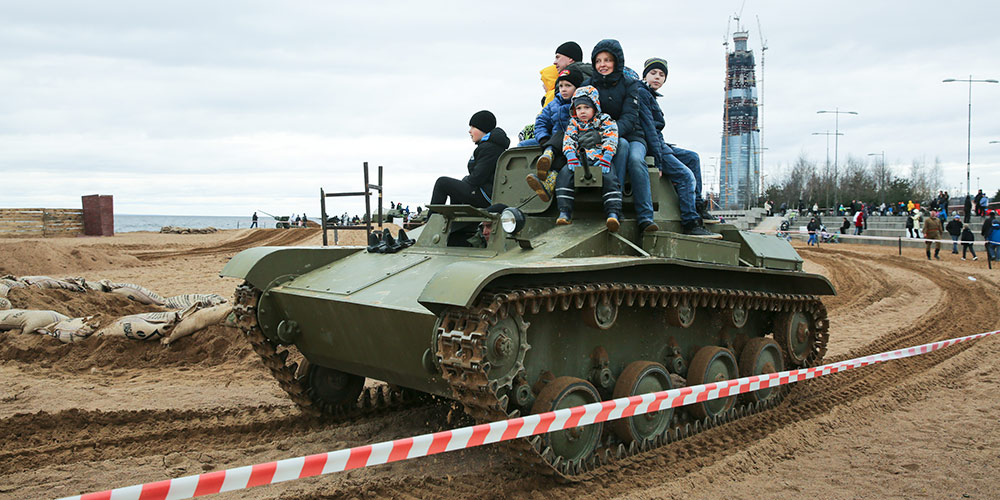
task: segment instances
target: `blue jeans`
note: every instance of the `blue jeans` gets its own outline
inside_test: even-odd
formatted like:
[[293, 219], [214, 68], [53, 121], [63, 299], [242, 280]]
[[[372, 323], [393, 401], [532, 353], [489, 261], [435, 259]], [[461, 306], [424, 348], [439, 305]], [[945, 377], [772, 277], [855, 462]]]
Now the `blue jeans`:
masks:
[[517, 147], [533, 146], [537, 146], [540, 145], [538, 139], [536, 138], [530, 138], [532, 139], [528, 139], [518, 142]]
[[631, 183], [634, 206], [639, 224], [640, 223], [653, 221], [653, 211], [650, 182], [648, 171], [645, 161], [646, 151], [645, 144], [638, 142], [630, 142], [620, 137], [616, 153], [613, 158], [612, 167], [622, 189], [626, 182], [626, 174]]
[[673, 155], [691, 171], [695, 179], [694, 194], [696, 202], [703, 202], [702, 196], [703, 188], [700, 163], [700, 158], [698, 154], [692, 151], [680, 148], [676, 146], [670, 146], [673, 151]]
[[953, 241], [953, 249], [952, 253], [958, 254], [958, 245], [959, 235], [951, 235], [951, 237]]
[[988, 252], [991, 260], [995, 262], [1000, 260], [1000, 243], [992, 242], [987, 242]]
[[807, 244], [809, 245], [813, 245], [814, 244], [818, 245], [817, 236], [815, 232], [810, 232]]
[[664, 154], [659, 166], [661, 171], [674, 185], [679, 201], [680, 216], [682, 223], [690, 223], [701, 219], [695, 209], [695, 195], [694, 190], [696, 183], [696, 179], [692, 171], [673, 154]]

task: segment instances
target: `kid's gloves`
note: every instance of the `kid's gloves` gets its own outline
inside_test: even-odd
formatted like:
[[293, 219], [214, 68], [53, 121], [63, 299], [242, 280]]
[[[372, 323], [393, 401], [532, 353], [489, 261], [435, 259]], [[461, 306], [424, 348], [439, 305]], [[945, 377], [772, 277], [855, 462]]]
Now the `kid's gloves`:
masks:
[[602, 156], [598, 162], [598, 165], [601, 167], [602, 173], [611, 173], [611, 168], [610, 162], [606, 156]]
[[567, 155], [567, 166], [571, 172], [575, 172], [575, 168], [580, 165], [579, 159], [574, 155], [571, 156]]

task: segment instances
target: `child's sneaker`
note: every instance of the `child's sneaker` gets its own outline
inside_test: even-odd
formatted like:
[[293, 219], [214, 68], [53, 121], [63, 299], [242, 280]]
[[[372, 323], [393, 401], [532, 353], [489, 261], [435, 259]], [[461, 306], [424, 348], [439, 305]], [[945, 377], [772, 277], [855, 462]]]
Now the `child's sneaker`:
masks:
[[539, 179], [546, 179], [551, 166], [554, 155], [553, 151], [551, 147], [547, 147], [543, 153], [536, 162], [536, 174]]
[[564, 212], [561, 212], [558, 217], [556, 221], [557, 226], [558, 225], [570, 225], [571, 223], [571, 219], [570, 215]]
[[539, 199], [544, 202], [549, 202], [551, 198], [551, 194], [554, 188], [555, 182], [557, 175], [555, 172], [549, 172], [549, 175], [541, 182], [536, 174], [529, 174], [526, 178], [527, 183], [537, 194]]
[[620, 225], [617, 215], [612, 213], [613, 214], [608, 214], [606, 222], [607, 229], [611, 232], [614, 233], [618, 232]]
[[641, 221], [639, 225], [640, 232], [654, 232], [659, 231], [659, 226], [652, 221]]

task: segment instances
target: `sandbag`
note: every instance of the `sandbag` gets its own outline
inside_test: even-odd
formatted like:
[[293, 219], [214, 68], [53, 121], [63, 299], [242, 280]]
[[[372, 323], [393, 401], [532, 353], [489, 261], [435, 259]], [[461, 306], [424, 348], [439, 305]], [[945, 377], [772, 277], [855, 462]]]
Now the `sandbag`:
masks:
[[88, 316], [90, 317], [74, 318], [57, 322], [36, 330], [37, 333], [53, 337], [64, 343], [75, 343], [90, 337], [93, 333], [100, 325], [100, 320], [95, 316]]
[[1, 281], [0, 282], [0, 297], [5, 297], [7, 296], [10, 289], [10, 287], [6, 284]]
[[160, 306], [164, 306], [166, 303], [165, 299], [157, 294], [141, 286], [129, 283], [106, 283], [102, 280], [110, 289], [111, 293], [121, 295], [143, 304], [151, 304]]
[[12, 276], [8, 275], [0, 279], [0, 284], [7, 286], [9, 288], [22, 288], [27, 286], [26, 284], [19, 281]]
[[200, 308], [210, 307], [227, 302], [227, 299], [220, 295], [216, 294], [184, 294], [171, 297], [165, 299], [167, 308], [184, 310], [192, 306], [197, 306]]
[[211, 326], [225, 323], [232, 310], [232, 306], [225, 304], [202, 309], [190, 309], [181, 314], [183, 318], [174, 328], [168, 337], [160, 341], [164, 344], [168, 344], [178, 339]]
[[37, 288], [46, 289], [64, 289], [81, 292], [86, 291], [86, 287], [68, 280], [61, 280], [46, 276], [24, 276], [20, 278], [21, 282]]
[[7, 310], [12, 308], [12, 304], [11, 303], [8, 299], [4, 297], [0, 297], [0, 310]]
[[180, 318], [180, 312], [155, 312], [132, 315], [123, 317], [96, 332], [94, 336], [120, 336], [135, 340], [151, 340], [168, 336]]
[[48, 325], [61, 321], [69, 319], [69, 317], [54, 311], [47, 310], [41, 311], [18, 309], [11, 309], [4, 311], [0, 311], [0, 330], [9, 330], [14, 329], [21, 330], [22, 333], [28, 333], [33, 332]]

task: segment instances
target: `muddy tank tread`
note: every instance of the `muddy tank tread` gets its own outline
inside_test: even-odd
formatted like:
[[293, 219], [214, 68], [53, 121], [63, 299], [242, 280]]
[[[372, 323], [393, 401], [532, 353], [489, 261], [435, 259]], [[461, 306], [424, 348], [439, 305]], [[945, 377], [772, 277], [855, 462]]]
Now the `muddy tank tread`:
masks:
[[[489, 362], [485, 359], [487, 329], [514, 312], [519, 315], [592, 307], [605, 299], [618, 305], [648, 307], [666, 307], [686, 305], [719, 309], [738, 307], [775, 312], [807, 312], [811, 315], [814, 340], [810, 352], [800, 365], [789, 363], [786, 370], [819, 365], [826, 352], [829, 324], [826, 309], [818, 297], [809, 295], [750, 292], [743, 290], [661, 286], [620, 283], [548, 286], [483, 292], [475, 306], [467, 308], [450, 308], [440, 315], [436, 333], [438, 358], [444, 378], [449, 382], [455, 398], [463, 403], [467, 413], [482, 424], [522, 416], [519, 409], [508, 410], [509, 402], [501, 392], [505, 387], [488, 378]], [[772, 408], [781, 403], [790, 389], [782, 385], [775, 395], [763, 402], [739, 402], [729, 411], [714, 418], [677, 420], [678, 424], [667, 428], [663, 433], [641, 443], [626, 443], [607, 432], [601, 445], [588, 457], [570, 462], [564, 461], [549, 449], [542, 449], [542, 439], [539, 435], [505, 442], [501, 444], [512, 457], [536, 471], [565, 482], [584, 481], [615, 469], [617, 464], [633, 456], [692, 436], [725, 423]]]
[[[256, 311], [261, 291], [249, 283], [245, 282], [237, 287], [234, 296], [234, 308], [238, 326], [260, 358], [263, 364], [277, 381], [280, 387], [299, 408], [303, 414], [314, 417], [334, 418], [338, 420], [346, 420], [382, 412], [430, 403], [432, 399], [429, 395], [408, 389], [385, 385], [364, 388], [354, 404], [335, 405], [312, 398], [312, 391], [305, 382], [304, 371], [296, 363], [287, 361], [288, 350], [278, 350], [281, 346], [274, 343], [265, 336], [258, 325]], [[309, 363], [304, 359], [302, 364]]]

